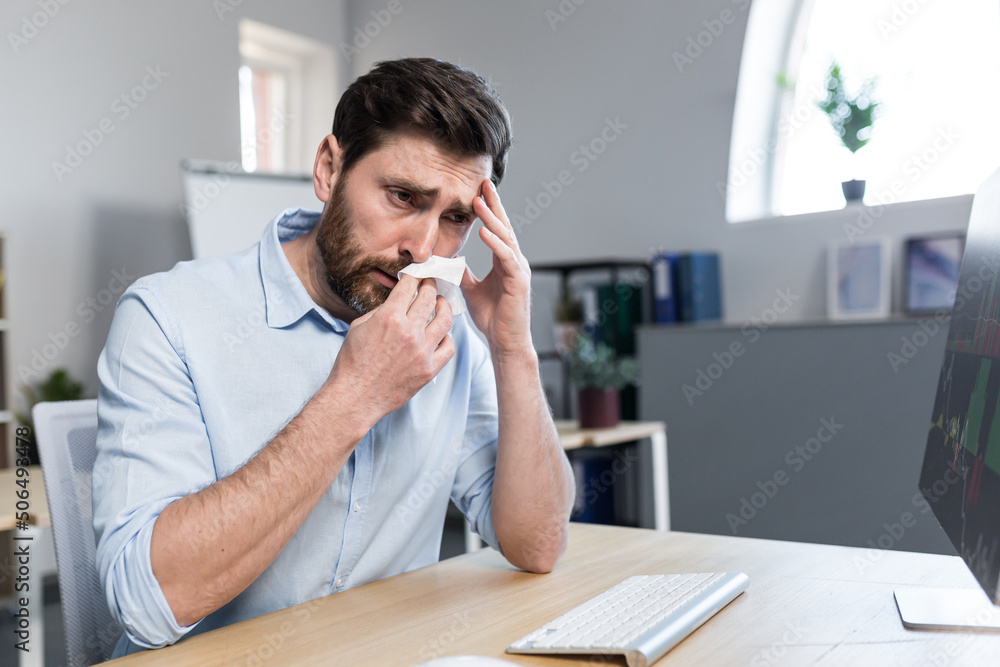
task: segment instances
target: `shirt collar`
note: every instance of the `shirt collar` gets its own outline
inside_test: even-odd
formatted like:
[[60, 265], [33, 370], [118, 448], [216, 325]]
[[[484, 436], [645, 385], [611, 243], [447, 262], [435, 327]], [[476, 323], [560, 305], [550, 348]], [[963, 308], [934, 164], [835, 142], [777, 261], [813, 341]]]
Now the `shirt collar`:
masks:
[[296, 238], [312, 230], [320, 219], [320, 212], [298, 208], [284, 210], [266, 228], [260, 244], [260, 268], [264, 294], [267, 325], [275, 329], [290, 326], [313, 310], [337, 332], [345, 334], [350, 326], [342, 320], [335, 318], [313, 301], [289, 262], [281, 246], [283, 242]]

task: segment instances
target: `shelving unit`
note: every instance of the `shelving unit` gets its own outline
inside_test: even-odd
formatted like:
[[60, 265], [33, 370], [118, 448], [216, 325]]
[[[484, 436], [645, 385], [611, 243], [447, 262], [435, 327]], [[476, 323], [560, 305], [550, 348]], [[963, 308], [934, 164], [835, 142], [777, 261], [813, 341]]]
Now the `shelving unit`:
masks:
[[[564, 300], [570, 292], [570, 278], [573, 274], [588, 271], [597, 272], [601, 271], [611, 273], [611, 285], [630, 284], [623, 280], [626, 271], [642, 269], [648, 273], [650, 269], [649, 260], [630, 258], [601, 258], [589, 260], [545, 263], [532, 265], [532, 272], [554, 272], [559, 274], [560, 286], [559, 301]], [[568, 389], [569, 385], [568, 370], [562, 363], [563, 411], [564, 417], [568, 418], [571, 411], [571, 394]], [[540, 351], [538, 355], [540, 360], [560, 360], [557, 350], [550, 351]], [[649, 321], [649, 304], [642, 303], [643, 321]], [[616, 335], [612, 327], [612, 336]]]

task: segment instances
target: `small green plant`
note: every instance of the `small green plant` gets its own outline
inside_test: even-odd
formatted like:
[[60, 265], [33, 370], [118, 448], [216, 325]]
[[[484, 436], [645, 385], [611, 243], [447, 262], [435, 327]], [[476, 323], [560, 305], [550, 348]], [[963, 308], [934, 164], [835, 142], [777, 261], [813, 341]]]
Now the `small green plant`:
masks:
[[27, 413], [15, 412], [15, 416], [19, 423], [30, 428], [33, 436], [34, 428], [31, 412], [34, 405], [40, 402], [75, 400], [83, 398], [84, 387], [83, 383], [75, 380], [65, 368], [58, 368], [53, 371], [44, 382], [34, 386], [24, 385], [22, 390], [27, 406]]
[[579, 388], [594, 387], [606, 390], [619, 390], [638, 379], [638, 367], [635, 361], [626, 359], [621, 360], [617, 359], [614, 350], [609, 346], [603, 343], [596, 345], [590, 337], [581, 333], [577, 338], [575, 348], [566, 356], [570, 381]]
[[847, 92], [840, 65], [834, 60], [829, 69], [826, 89], [827, 97], [816, 105], [824, 112], [846, 148], [854, 154], [868, 143], [880, 103], [873, 100], [877, 79], [868, 79], [854, 96]]

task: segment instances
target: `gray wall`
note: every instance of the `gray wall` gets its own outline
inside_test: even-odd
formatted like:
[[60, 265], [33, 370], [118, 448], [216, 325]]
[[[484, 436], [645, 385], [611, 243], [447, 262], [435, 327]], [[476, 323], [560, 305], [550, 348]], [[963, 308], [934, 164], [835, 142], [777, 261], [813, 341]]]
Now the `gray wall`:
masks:
[[[45, 345], [64, 343], [52, 359], [44, 359], [43, 375], [56, 366], [66, 366], [96, 392], [96, 360], [110, 327], [111, 306], [101, 305], [122, 291], [114, 272], [124, 270], [127, 278], [166, 269], [191, 255], [181, 210], [180, 160], [193, 157], [237, 161], [240, 156], [237, 85], [239, 18], [251, 18], [331, 43], [339, 42], [344, 29], [344, 0], [291, 0], [280, 3], [260, 0], [225, 0], [218, 4], [234, 9], [219, 16], [212, 3], [197, 0], [177, 0], [168, 3], [130, 0], [72, 1], [62, 6], [52, 0], [58, 11], [23, 44], [12, 45], [8, 36], [0, 50], [0, 77], [6, 94], [0, 112], [4, 151], [0, 175], [0, 196], [5, 212], [0, 228], [6, 235], [6, 278], [7, 314], [11, 321], [9, 374], [30, 366], [34, 351], [41, 354]], [[51, 163], [66, 161], [66, 146], [85, 140], [84, 131], [97, 138], [102, 119], [108, 119], [115, 127], [73, 171], [57, 178]], [[4, 35], [21, 32], [25, 20], [42, 11], [36, 0], [4, 1], [0, 13]], [[147, 67], [160, 68], [160, 82], [148, 77], [145, 98], [131, 109], [117, 99], [143, 83]]]
[[[856, 224], [863, 208], [736, 225], [727, 224], [716, 182], [726, 182], [733, 109], [747, 12], [734, 0], [614, 2], [587, 1], [553, 28], [545, 12], [574, 4], [566, 0], [486, 2], [432, 0], [409, 4], [354, 61], [355, 74], [365, 70], [376, 60], [405, 56], [428, 55], [463, 63], [492, 81], [511, 111], [517, 141], [501, 193], [508, 213], [526, 217], [526, 200], [545, 192], [543, 182], [555, 180], [561, 170], [569, 170], [575, 179], [519, 236], [527, 258], [534, 262], [614, 255], [645, 257], [653, 249], [718, 249], [723, 255], [725, 317], [738, 324], [760, 314], [774, 301], [776, 289], [789, 289], [798, 298], [785, 320], [825, 318], [825, 252], [829, 242], [846, 239], [845, 224]], [[922, 232], [965, 229], [972, 197], [887, 206], [866, 234], [891, 238], [899, 248], [905, 236]], [[678, 72], [672, 56], [727, 8], [736, 18], [693, 63]], [[582, 173], [571, 159], [580, 146], [598, 137], [608, 117], [629, 125]], [[544, 350], [553, 342], [548, 324], [551, 282], [538, 283], [536, 344]], [[384, 0], [364, 0], [349, 4], [349, 27], [361, 26], [386, 4]], [[468, 248], [469, 261], [485, 266], [480, 248]]]

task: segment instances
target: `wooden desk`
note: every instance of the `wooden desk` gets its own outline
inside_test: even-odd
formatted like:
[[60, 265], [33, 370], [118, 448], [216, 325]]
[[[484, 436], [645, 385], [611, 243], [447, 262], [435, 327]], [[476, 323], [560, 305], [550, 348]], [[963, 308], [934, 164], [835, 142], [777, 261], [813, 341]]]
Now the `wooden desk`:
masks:
[[[653, 465], [651, 473], [654, 502], [654, 523], [656, 530], [670, 530], [669, 489], [667, 454], [666, 425], [662, 422], [623, 421], [613, 428], [589, 429], [581, 429], [578, 422], [573, 420], [554, 420], [563, 449], [568, 451], [588, 447], [604, 447], [638, 440], [649, 439], [651, 448]], [[467, 553], [481, 549], [484, 545], [466, 520], [465, 525], [465, 544]]]
[[[408, 666], [442, 655], [475, 654], [499, 657], [516, 664], [558, 667], [599, 662], [565, 657], [507, 655], [503, 651], [508, 644], [628, 576], [638, 574], [709, 571], [745, 571], [750, 577], [749, 590], [666, 655], [657, 665], [977, 665], [1000, 665], [1000, 635], [913, 632], [902, 628], [891, 592], [895, 584], [973, 587], [973, 578], [957, 558], [900, 552], [870, 552], [865, 549], [591, 525], [572, 524], [568, 552], [553, 574], [535, 575], [515, 570], [494, 550], [484, 550], [184, 640], [174, 646], [121, 659], [114, 665], [271, 665]], [[606, 664], [625, 665], [622, 659], [610, 659]]]

